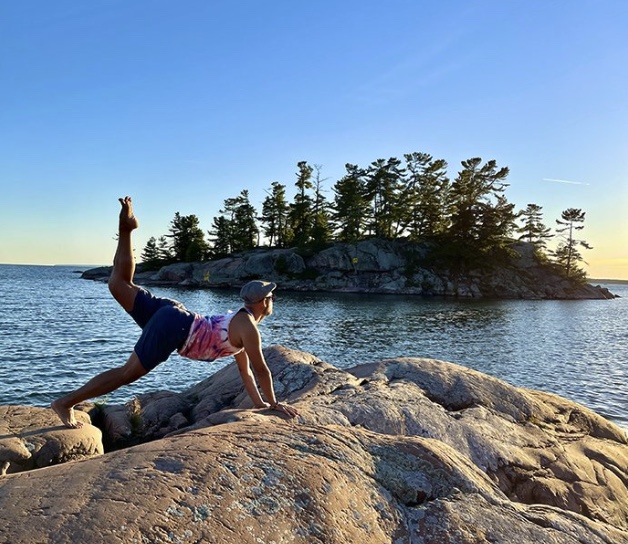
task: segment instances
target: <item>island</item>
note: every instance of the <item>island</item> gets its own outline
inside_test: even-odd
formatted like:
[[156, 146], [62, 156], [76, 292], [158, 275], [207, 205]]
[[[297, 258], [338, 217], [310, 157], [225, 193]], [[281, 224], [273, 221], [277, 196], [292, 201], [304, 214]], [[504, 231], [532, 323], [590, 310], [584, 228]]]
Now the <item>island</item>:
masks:
[[[434, 260], [430, 244], [415, 244], [398, 240], [370, 239], [351, 244], [336, 243], [318, 251], [309, 250], [260, 248], [209, 261], [172, 263], [153, 271], [139, 264], [135, 279], [138, 284], [204, 288], [239, 287], [251, 279], [263, 278], [278, 283], [279, 290], [371, 293], [478, 298], [527, 299], [611, 299], [615, 297], [606, 287], [592, 285], [579, 277], [567, 278], [555, 264], [543, 259], [532, 244], [524, 242], [512, 243], [499, 260], [488, 260], [471, 268], [455, 268], [455, 260]], [[111, 267], [100, 267], [82, 272], [85, 279], [105, 280], [109, 275]]]

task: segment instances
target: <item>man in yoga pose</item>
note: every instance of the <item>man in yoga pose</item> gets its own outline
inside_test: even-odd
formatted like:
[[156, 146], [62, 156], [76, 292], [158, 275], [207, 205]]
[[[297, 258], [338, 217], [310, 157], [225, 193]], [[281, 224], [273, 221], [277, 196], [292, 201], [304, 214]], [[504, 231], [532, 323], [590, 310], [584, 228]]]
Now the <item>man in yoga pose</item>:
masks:
[[[126, 364], [101, 373], [76, 390], [53, 402], [51, 406], [66, 427], [77, 428], [83, 425], [76, 420], [73, 408], [77, 403], [106, 394], [124, 385], [132, 383], [166, 360], [174, 350], [188, 358], [210, 361], [233, 354], [245, 388], [256, 408], [272, 408], [292, 418], [299, 414], [293, 407], [277, 401], [273, 387], [272, 376], [263, 356], [260, 335], [257, 325], [272, 312], [276, 284], [258, 280], [246, 283], [240, 293], [245, 305], [238, 312], [214, 316], [203, 316], [190, 312], [180, 303], [174, 300], [156, 297], [133, 283], [135, 265], [130, 233], [140, 225], [133, 213], [131, 197], [119, 198], [122, 207], [119, 220], [119, 238], [112, 271], [108, 285], [113, 297], [126, 310], [142, 329], [142, 333]], [[266, 400], [261, 397], [257, 382]]]

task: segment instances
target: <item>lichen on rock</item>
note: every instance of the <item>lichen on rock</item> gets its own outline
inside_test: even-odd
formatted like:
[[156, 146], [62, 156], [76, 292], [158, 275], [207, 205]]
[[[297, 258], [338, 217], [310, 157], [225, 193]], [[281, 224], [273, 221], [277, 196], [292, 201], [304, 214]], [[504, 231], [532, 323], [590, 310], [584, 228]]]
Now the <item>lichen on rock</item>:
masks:
[[358, 542], [419, 544], [430, 541], [444, 544], [498, 542], [578, 544], [613, 544], [628, 542], [628, 440], [624, 431], [584, 407], [555, 395], [516, 388], [502, 381], [458, 365], [430, 359], [408, 358], [392, 359], [341, 370], [305, 353], [277, 346], [264, 350], [282, 399], [295, 405], [301, 416], [289, 421], [269, 410], [252, 410], [233, 364], [182, 393], [162, 392], [139, 396], [132, 409], [110, 407], [112, 414], [136, 418], [134, 430], [142, 443], [83, 460], [5, 476], [0, 481], [0, 542], [116, 542], [337, 543]]

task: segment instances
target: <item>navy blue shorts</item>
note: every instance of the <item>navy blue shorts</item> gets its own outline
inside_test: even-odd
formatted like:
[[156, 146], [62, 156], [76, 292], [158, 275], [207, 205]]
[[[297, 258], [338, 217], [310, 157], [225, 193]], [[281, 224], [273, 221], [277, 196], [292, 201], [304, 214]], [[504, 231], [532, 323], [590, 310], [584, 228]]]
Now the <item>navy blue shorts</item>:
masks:
[[149, 371], [168, 358], [172, 352], [180, 348], [187, 338], [191, 326], [195, 316], [190, 312], [179, 302], [171, 299], [157, 297], [140, 287], [134, 302], [133, 310], [129, 313], [136, 323], [141, 327], [143, 331], [134, 349], [143, 367]]

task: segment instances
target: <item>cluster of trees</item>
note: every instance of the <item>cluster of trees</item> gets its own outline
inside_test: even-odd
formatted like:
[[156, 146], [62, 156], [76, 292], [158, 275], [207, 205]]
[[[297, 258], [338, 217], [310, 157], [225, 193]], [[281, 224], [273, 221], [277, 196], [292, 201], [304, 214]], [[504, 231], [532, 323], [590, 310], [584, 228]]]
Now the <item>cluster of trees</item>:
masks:
[[[568, 277], [586, 277], [579, 265], [583, 260], [579, 247], [591, 248], [586, 242], [576, 238], [576, 233], [583, 228], [585, 213], [575, 208], [566, 209], [557, 221], [556, 235], [544, 224], [541, 205], [531, 204], [519, 212], [506, 198], [508, 167], [499, 167], [494, 160], [484, 162], [478, 157], [461, 162], [461, 169], [452, 181], [447, 174], [447, 162], [419, 152], [404, 155], [404, 159], [393, 158], [376, 160], [366, 168], [347, 163], [345, 175], [333, 185], [331, 201], [325, 194], [320, 166], [301, 161], [297, 166], [294, 198], [289, 202], [286, 186], [276, 181], [272, 183], [259, 214], [250, 201], [248, 191], [243, 189], [237, 197], [226, 199], [206, 238], [196, 215], [182, 216], [177, 212], [166, 235], [149, 240], [140, 257], [150, 267], [176, 261], [201, 261], [255, 248], [263, 244], [272, 247], [293, 247], [319, 249], [333, 242], [354, 243], [367, 238], [404, 239], [414, 242], [430, 242], [433, 248], [432, 256], [461, 271], [508, 255], [508, 248], [516, 238], [534, 244], [540, 254], [561, 268]], [[548, 251], [547, 242], [556, 236], [559, 240], [556, 250]]]

